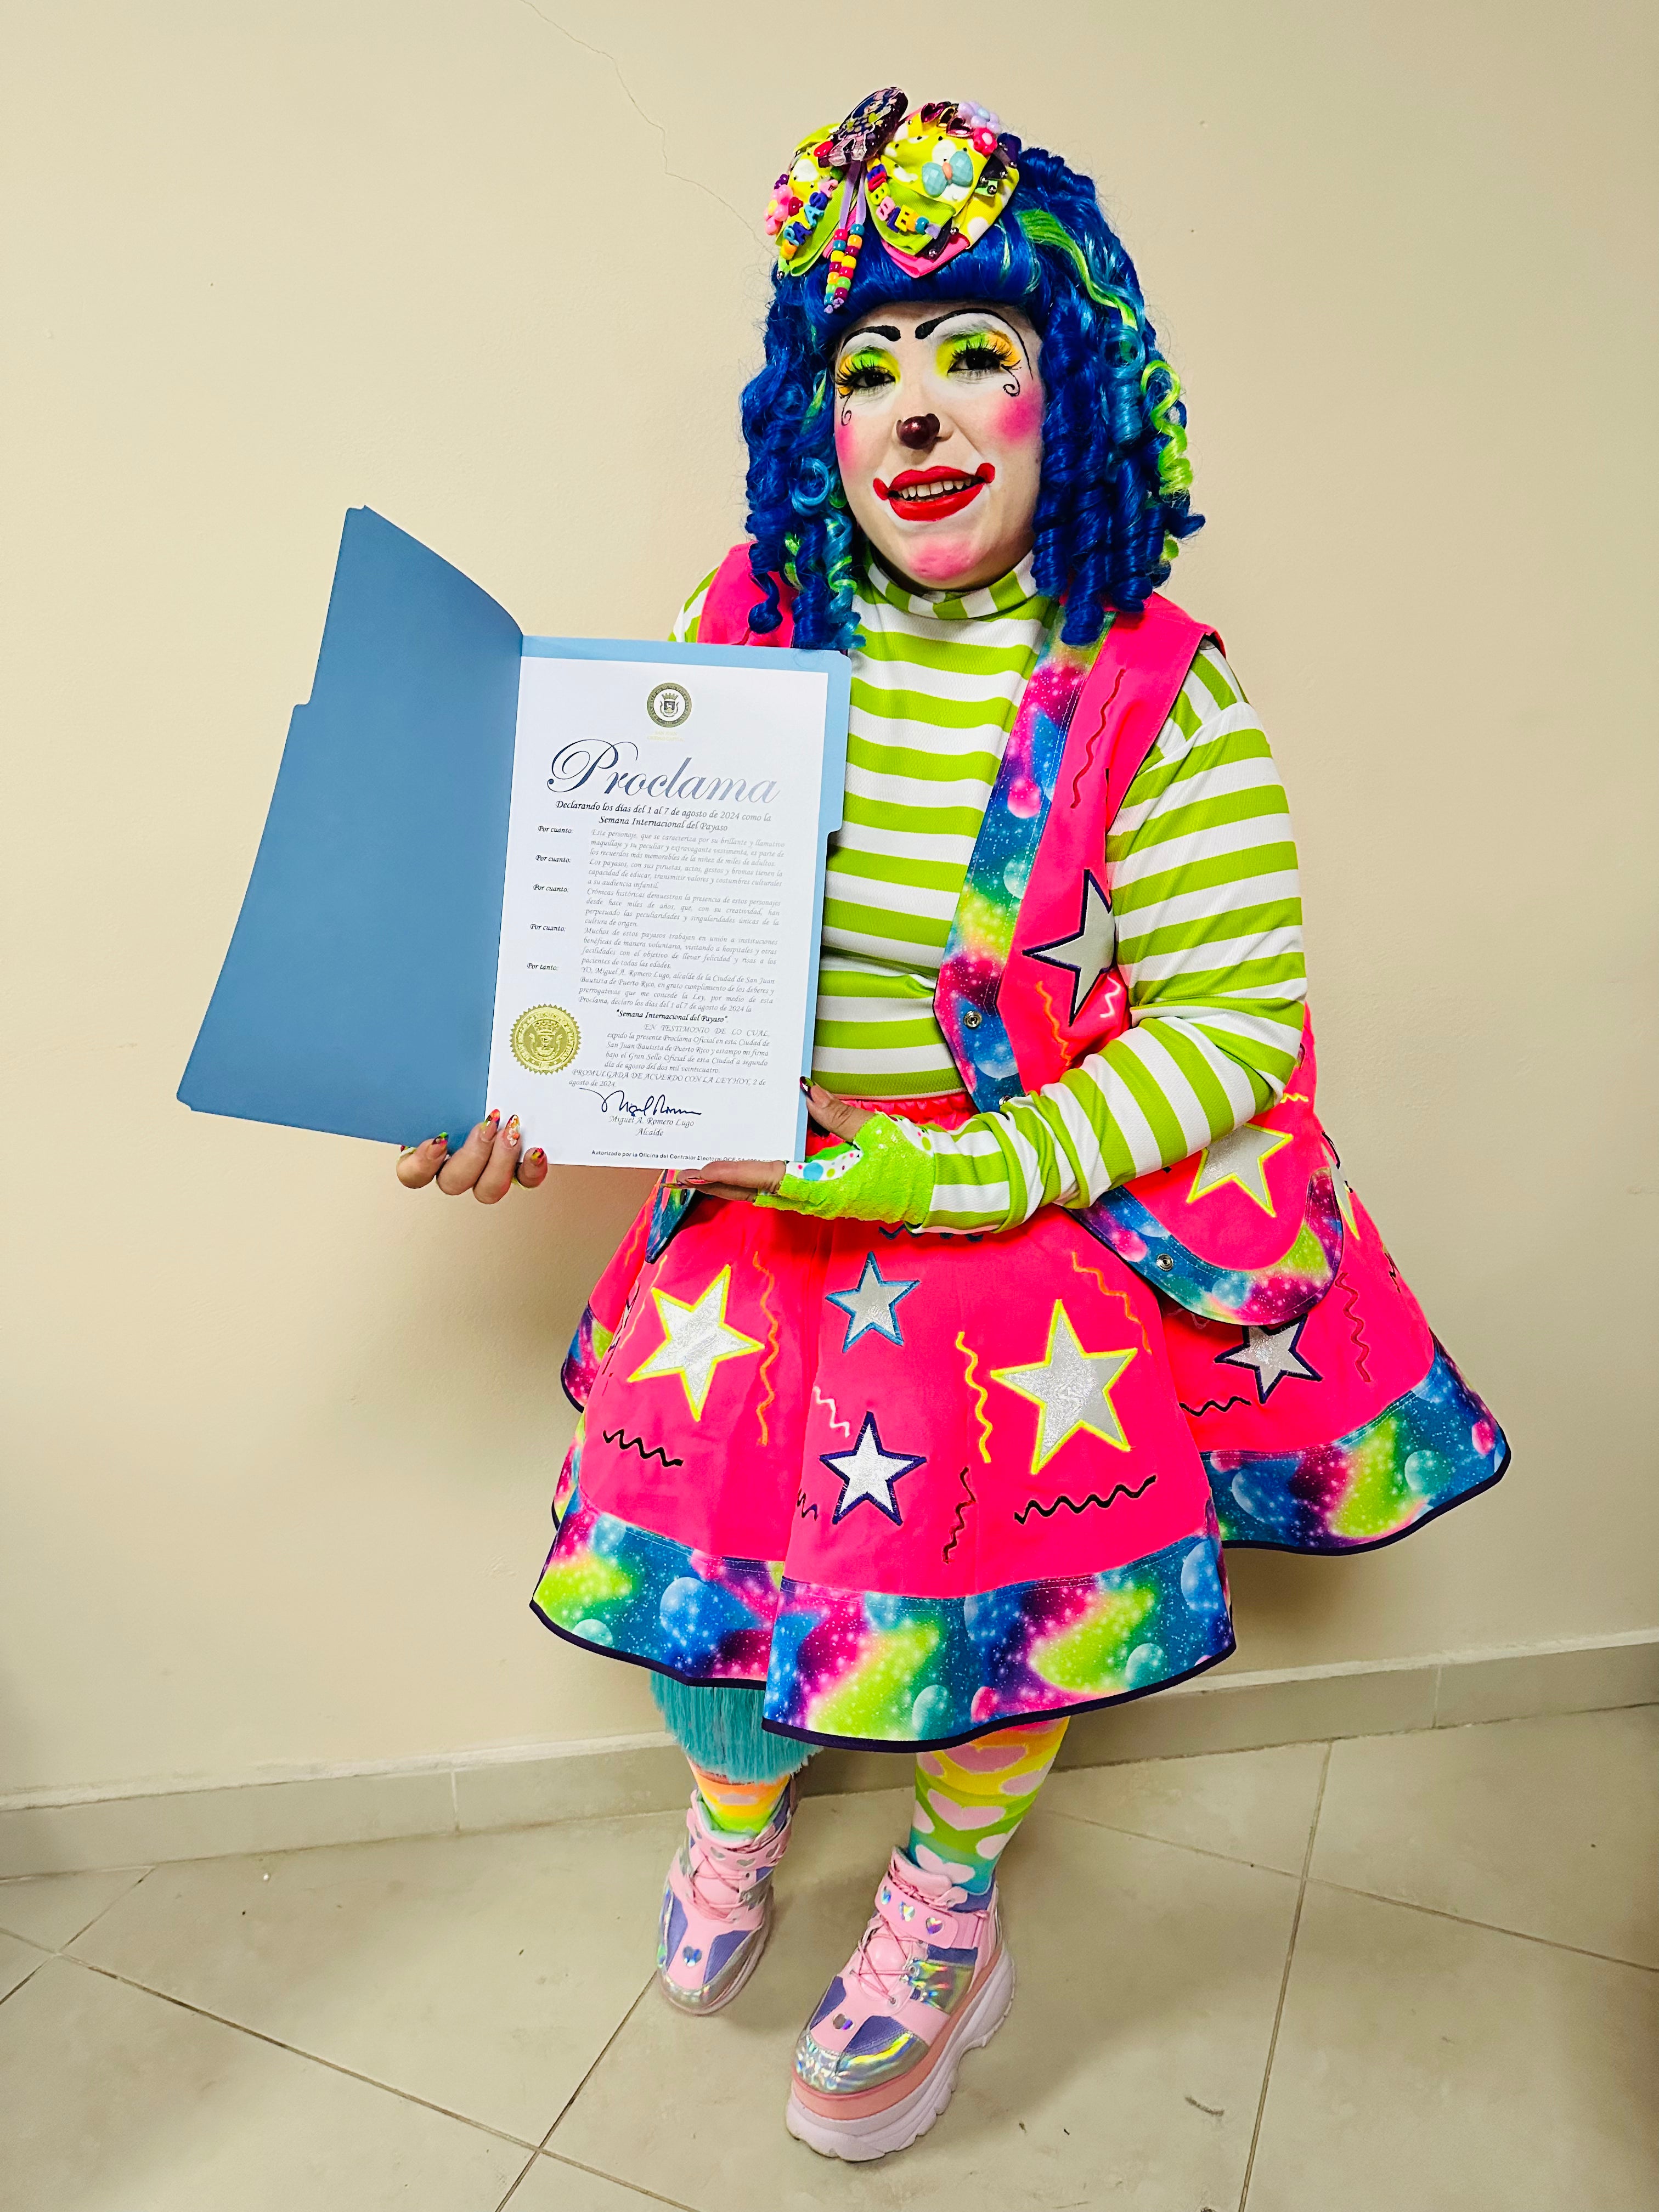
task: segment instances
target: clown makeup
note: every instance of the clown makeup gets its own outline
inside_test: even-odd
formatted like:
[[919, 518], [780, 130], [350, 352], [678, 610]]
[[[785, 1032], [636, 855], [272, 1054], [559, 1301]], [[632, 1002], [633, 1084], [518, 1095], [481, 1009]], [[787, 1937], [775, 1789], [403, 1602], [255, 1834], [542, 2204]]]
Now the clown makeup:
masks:
[[1043, 392], [1037, 367], [1041, 340], [1018, 310], [968, 304], [938, 312], [934, 303], [878, 306], [841, 341], [835, 361], [836, 445], [841, 479], [854, 516], [886, 566], [925, 589], [965, 589], [994, 581], [1013, 568], [1030, 549], [1041, 469]]

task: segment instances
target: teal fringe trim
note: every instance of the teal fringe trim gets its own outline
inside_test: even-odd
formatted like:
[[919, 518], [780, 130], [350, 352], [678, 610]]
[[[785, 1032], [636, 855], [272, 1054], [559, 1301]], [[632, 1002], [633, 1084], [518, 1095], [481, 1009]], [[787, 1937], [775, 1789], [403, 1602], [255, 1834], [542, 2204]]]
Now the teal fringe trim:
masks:
[[782, 1780], [805, 1766], [814, 1747], [762, 1729], [763, 1691], [757, 1686], [735, 1684], [692, 1686], [653, 1671], [650, 1680], [651, 1692], [670, 1732], [695, 1764], [736, 1783], [757, 1783]]

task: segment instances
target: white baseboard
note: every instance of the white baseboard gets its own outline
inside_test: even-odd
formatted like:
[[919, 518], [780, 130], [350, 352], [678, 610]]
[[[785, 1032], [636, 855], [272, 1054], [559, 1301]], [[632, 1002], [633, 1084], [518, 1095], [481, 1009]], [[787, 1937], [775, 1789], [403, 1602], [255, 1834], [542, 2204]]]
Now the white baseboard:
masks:
[[[434, 1755], [428, 1759], [185, 1784], [170, 1782], [0, 1798], [0, 1878], [423, 1835], [475, 1832], [671, 1808], [686, 1796], [684, 1758], [665, 1733]], [[1397, 1662], [1254, 1672], [1224, 1668], [1164, 1693], [1079, 1717], [1067, 1735], [1061, 1765], [1097, 1765], [1659, 1702], [1659, 1628], [1600, 1639]], [[813, 1794], [893, 1787], [909, 1778], [897, 1754], [830, 1750], [813, 1759], [804, 1784]]]

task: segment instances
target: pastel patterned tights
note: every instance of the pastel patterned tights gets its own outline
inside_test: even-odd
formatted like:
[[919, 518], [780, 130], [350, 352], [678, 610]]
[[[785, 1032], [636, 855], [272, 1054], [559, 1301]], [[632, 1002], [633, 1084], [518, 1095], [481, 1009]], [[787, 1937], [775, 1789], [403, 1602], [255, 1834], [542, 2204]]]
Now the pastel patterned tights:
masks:
[[945, 1874], [971, 1896], [989, 1891], [999, 1859], [1043, 1785], [1065, 1736], [1067, 1723], [1060, 1719], [1011, 1726], [954, 1748], [924, 1752], [916, 1758], [912, 1826], [907, 1853], [920, 1868]]
[[[1038, 1794], [1064, 1739], [1064, 1719], [1012, 1725], [955, 1748], [926, 1751], [917, 1756], [908, 1856], [921, 1867], [944, 1873], [971, 1895], [989, 1890], [1001, 1854]], [[761, 1695], [744, 1686], [693, 1688], [654, 1676], [652, 1690], [671, 1729], [686, 1752], [711, 1826], [737, 1836], [758, 1836], [769, 1822], [791, 1777], [810, 1757], [810, 1747], [766, 1734], [760, 1727]]]

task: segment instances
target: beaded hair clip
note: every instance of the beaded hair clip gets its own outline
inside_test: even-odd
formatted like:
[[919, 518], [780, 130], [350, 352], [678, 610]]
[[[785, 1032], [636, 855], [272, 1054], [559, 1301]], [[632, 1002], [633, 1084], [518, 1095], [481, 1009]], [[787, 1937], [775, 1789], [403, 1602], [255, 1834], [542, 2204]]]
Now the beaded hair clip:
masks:
[[765, 227], [777, 242], [779, 268], [787, 275], [802, 276], [828, 253], [823, 307], [832, 313], [847, 297], [869, 224], [893, 261], [909, 276], [925, 276], [977, 242], [1006, 207], [1018, 181], [1018, 139], [1001, 131], [999, 117], [975, 103], [939, 100], [911, 111], [904, 91], [890, 87], [871, 93], [833, 131], [813, 132], [800, 143], [774, 188]]

